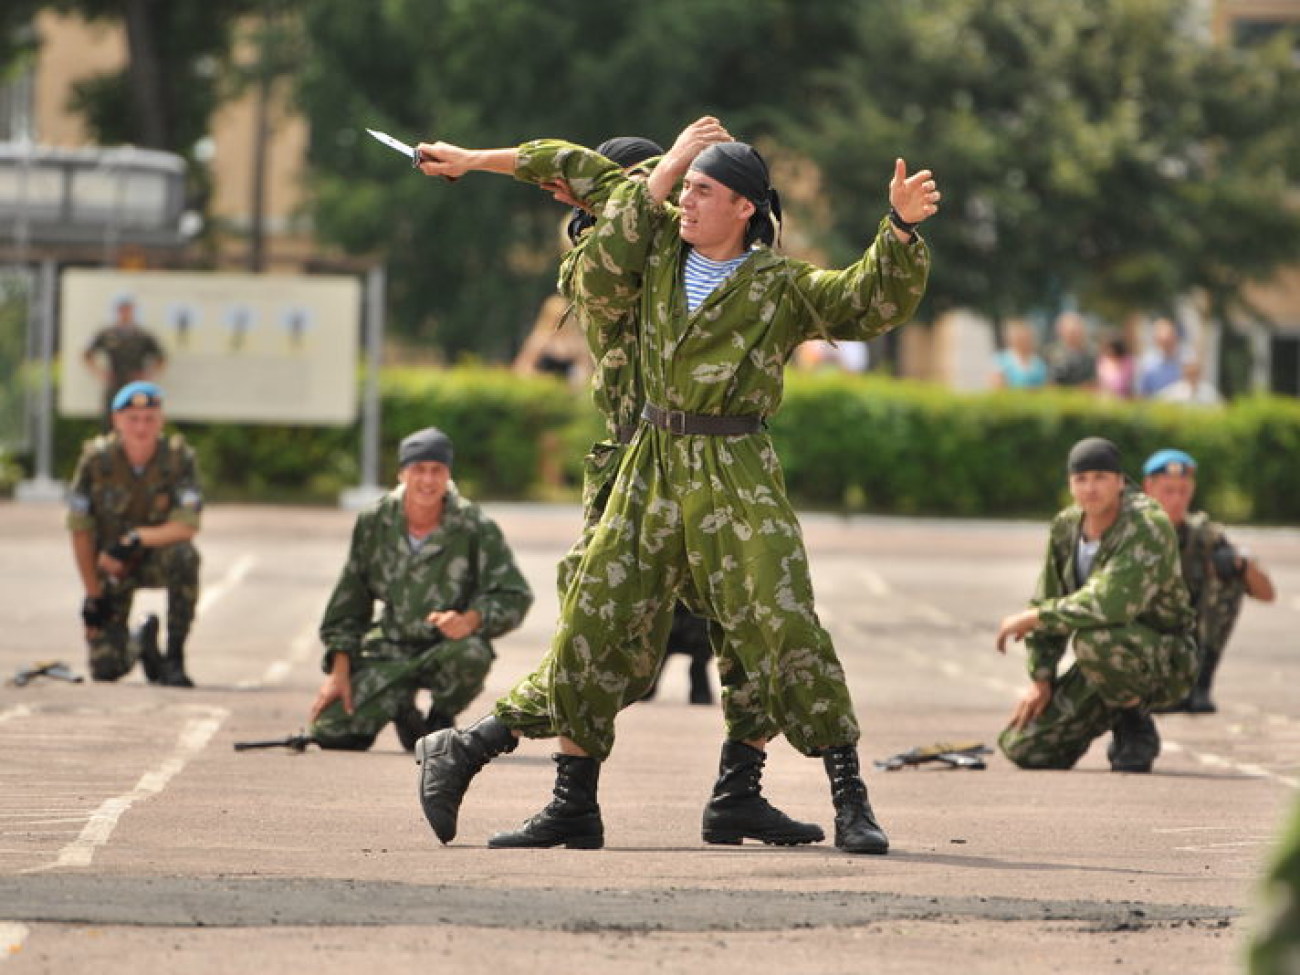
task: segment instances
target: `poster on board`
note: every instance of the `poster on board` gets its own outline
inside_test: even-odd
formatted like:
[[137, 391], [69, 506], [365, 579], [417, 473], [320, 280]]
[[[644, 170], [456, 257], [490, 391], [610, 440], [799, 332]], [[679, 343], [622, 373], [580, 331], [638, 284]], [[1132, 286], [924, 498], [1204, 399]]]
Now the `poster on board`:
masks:
[[356, 383], [362, 301], [361, 281], [345, 276], [263, 275], [218, 272], [120, 271], [73, 269], [62, 273], [60, 292], [61, 377], [58, 408], [66, 416], [96, 416], [101, 410], [102, 389], [82, 358], [99, 330], [114, 326], [121, 303], [129, 301], [136, 324], [152, 333], [166, 353], [166, 365], [156, 379], [165, 391], [167, 416], [180, 421], [320, 425], [347, 425], [357, 413]]

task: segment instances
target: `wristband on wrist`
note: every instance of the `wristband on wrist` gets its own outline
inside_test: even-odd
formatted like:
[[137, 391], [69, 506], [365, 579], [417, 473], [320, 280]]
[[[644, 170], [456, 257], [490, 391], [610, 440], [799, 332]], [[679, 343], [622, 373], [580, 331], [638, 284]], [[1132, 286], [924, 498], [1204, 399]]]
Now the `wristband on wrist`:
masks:
[[895, 227], [901, 231], [908, 234], [914, 234], [917, 223], [911, 223], [904, 220], [899, 214], [896, 209], [891, 206], [888, 217], [891, 223]]

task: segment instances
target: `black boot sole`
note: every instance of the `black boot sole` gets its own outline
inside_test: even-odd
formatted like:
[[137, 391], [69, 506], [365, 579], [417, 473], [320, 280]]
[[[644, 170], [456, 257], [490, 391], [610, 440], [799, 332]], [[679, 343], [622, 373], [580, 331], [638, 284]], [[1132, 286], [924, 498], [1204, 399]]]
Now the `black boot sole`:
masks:
[[710, 829], [702, 832], [703, 843], [714, 845], [742, 845], [745, 839], [751, 839], [767, 845], [784, 846], [806, 845], [823, 841], [825, 837], [824, 833], [801, 835], [797, 834], [761, 835], [753, 832]]
[[[551, 840], [532, 840], [528, 842], [515, 843], [500, 842], [501, 837], [493, 836], [487, 843], [488, 848], [497, 849], [551, 849], [561, 847], [568, 849], [595, 850], [602, 849], [604, 845], [604, 836], [586, 837], [575, 837]], [[512, 836], [515, 834], [504, 834], [504, 836]]]

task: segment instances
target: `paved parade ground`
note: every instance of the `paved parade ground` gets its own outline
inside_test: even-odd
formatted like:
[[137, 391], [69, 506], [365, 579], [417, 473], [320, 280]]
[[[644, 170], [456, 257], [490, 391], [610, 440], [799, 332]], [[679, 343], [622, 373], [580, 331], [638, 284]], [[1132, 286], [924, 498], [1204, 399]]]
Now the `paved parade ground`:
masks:
[[[927, 767], [867, 772], [873, 802], [894, 846], [887, 857], [846, 856], [827, 843], [797, 848], [704, 846], [699, 818], [714, 777], [721, 738], [719, 709], [686, 704], [686, 658], [672, 656], [658, 698], [625, 711], [600, 791], [608, 847], [602, 851], [489, 851], [486, 838], [538, 811], [554, 781], [548, 742], [530, 742], [490, 765], [469, 790], [456, 842], [443, 848], [425, 825], [416, 797], [417, 768], [388, 729], [370, 754], [232, 750], [232, 742], [298, 732], [321, 679], [316, 625], [346, 550], [353, 515], [337, 510], [214, 505], [204, 514], [202, 600], [188, 655], [194, 691], [148, 686], [137, 672], [116, 686], [40, 679], [0, 691], [0, 973], [299, 972], [756, 972], [1166, 973], [1239, 971], [1261, 865], [1300, 780], [1300, 531], [1235, 530], [1232, 535], [1269, 567], [1280, 596], [1272, 607], [1248, 602], [1219, 674], [1219, 715], [1160, 717], [1164, 752], [1152, 776], [1112, 775], [1100, 740], [1073, 772], [1022, 772], [994, 754], [983, 771]], [[811, 515], [804, 520], [821, 616], [837, 642], [863, 726], [863, 763], [939, 739], [993, 742], [1026, 678], [1020, 649], [1002, 659], [992, 645], [998, 621], [1030, 596], [1046, 539], [1045, 524], [924, 521]], [[51, 658], [86, 671], [79, 617], [80, 593], [60, 507], [0, 502], [0, 675]], [[464, 718], [475, 718], [541, 655], [555, 623], [554, 563], [578, 531], [576, 507], [490, 504], [539, 598], [523, 627], [502, 641], [486, 693]], [[788, 813], [832, 827], [825, 772], [778, 740], [771, 747], [764, 792]], [[162, 602], [151, 592], [138, 600], [137, 613]]]

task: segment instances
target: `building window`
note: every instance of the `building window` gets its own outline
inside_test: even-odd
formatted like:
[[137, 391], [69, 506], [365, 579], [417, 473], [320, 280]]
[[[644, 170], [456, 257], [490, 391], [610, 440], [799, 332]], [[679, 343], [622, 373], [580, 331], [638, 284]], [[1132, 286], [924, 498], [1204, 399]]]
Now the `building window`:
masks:
[[1271, 337], [1270, 361], [1270, 388], [1272, 392], [1294, 396], [1300, 396], [1300, 335], [1275, 335]]

